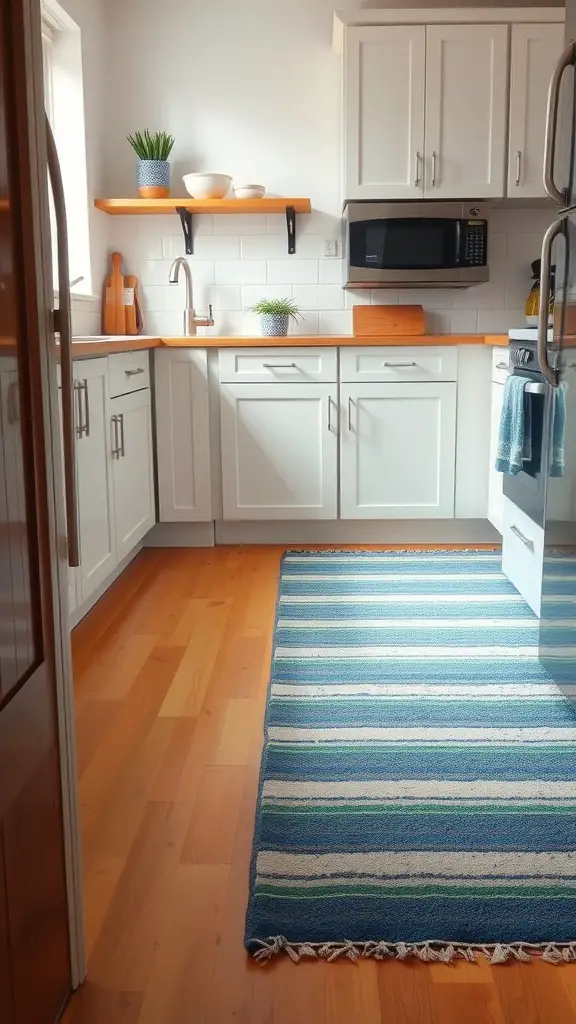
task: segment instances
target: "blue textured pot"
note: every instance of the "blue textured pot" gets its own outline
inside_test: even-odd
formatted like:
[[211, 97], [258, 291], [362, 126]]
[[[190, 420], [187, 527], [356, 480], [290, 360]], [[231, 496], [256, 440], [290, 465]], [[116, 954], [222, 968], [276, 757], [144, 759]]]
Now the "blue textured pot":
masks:
[[[168, 161], [156, 160], [141, 160], [137, 163], [136, 172], [136, 178], [138, 190], [141, 196], [151, 198], [160, 198], [162, 193], [168, 196], [170, 188], [170, 164]], [[154, 190], [153, 194], [149, 190]]]
[[271, 314], [260, 314], [260, 322], [261, 332], [263, 336], [284, 336], [288, 335], [289, 317], [287, 314], [283, 315], [279, 314]]

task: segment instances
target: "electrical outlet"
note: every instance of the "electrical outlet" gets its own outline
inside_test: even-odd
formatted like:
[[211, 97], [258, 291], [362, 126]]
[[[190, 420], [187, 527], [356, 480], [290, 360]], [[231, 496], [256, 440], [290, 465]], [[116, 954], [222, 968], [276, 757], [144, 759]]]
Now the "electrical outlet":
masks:
[[324, 254], [325, 257], [338, 257], [338, 242], [336, 238], [325, 239]]

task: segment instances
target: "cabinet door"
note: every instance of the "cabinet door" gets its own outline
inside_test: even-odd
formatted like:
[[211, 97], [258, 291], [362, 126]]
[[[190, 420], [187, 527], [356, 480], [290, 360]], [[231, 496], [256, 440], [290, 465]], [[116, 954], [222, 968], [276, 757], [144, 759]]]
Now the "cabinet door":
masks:
[[563, 46], [564, 26], [560, 24], [518, 24], [512, 26], [509, 145], [508, 168], [508, 196], [538, 198], [546, 195], [543, 185], [543, 169], [545, 129], [548, 88], [553, 70]]
[[117, 563], [109, 436], [107, 421], [108, 383], [108, 364], [106, 359], [89, 359], [74, 363], [77, 435], [77, 472], [78, 506], [81, 550], [80, 583], [80, 598], [83, 603], [114, 569]]
[[507, 45], [508, 25], [434, 25], [427, 27], [426, 76], [426, 156], [425, 191], [429, 198], [471, 198], [500, 197], [504, 195], [505, 169], [505, 137], [507, 118]]
[[424, 103], [425, 73], [425, 26], [391, 26], [352, 28], [347, 30], [345, 40], [344, 75], [344, 199], [400, 199], [423, 198]]
[[337, 515], [337, 471], [338, 423], [337, 386], [326, 384], [221, 385], [222, 468], [223, 482], [223, 512], [225, 520], [335, 519]]
[[492, 389], [490, 449], [490, 456], [488, 492], [488, 519], [501, 535], [503, 531], [503, 475], [495, 469], [498, 439], [504, 389], [504, 384], [492, 382]]
[[155, 352], [156, 418], [159, 497], [159, 519], [164, 522], [183, 522], [210, 521], [212, 517], [207, 355], [205, 350], [183, 349], [168, 349]]
[[112, 440], [111, 450], [113, 454], [112, 459], [117, 550], [119, 563], [155, 524], [155, 506], [153, 472], [151, 405], [151, 395], [149, 389], [112, 399], [109, 406], [111, 415], [110, 429]]
[[342, 414], [344, 425], [341, 449], [341, 518], [348, 519], [452, 518], [454, 514], [456, 407], [456, 382], [444, 383], [384, 384], [347, 384], [341, 386]]

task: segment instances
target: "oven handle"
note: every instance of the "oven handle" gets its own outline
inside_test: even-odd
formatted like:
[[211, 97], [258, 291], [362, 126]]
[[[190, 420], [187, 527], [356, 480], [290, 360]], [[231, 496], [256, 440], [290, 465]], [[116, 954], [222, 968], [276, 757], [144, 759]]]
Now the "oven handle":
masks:
[[549, 227], [544, 236], [542, 244], [541, 263], [540, 298], [538, 317], [538, 330], [537, 351], [540, 371], [553, 387], [558, 387], [558, 375], [548, 362], [547, 340], [548, 329], [550, 291], [551, 257], [553, 243], [556, 237], [564, 231], [565, 223], [565, 218], [559, 218]]
[[534, 383], [530, 382], [526, 384], [524, 390], [526, 393], [542, 395], [546, 394], [546, 384]]

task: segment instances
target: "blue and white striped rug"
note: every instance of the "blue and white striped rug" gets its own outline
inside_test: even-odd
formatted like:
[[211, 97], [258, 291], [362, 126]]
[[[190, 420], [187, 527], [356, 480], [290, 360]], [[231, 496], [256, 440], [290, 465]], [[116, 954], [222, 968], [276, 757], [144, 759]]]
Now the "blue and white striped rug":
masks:
[[[283, 559], [245, 935], [247, 948], [262, 962], [283, 949], [292, 957], [419, 957], [424, 960], [473, 959], [479, 950], [495, 962], [538, 955], [551, 962], [576, 959], [576, 712], [537, 661], [538, 621], [500, 570], [500, 555], [489, 552], [339, 553], [288, 553]], [[555, 641], [561, 645], [563, 629], [575, 616], [572, 560], [558, 559], [557, 582], [547, 596], [548, 614], [556, 620]]]

